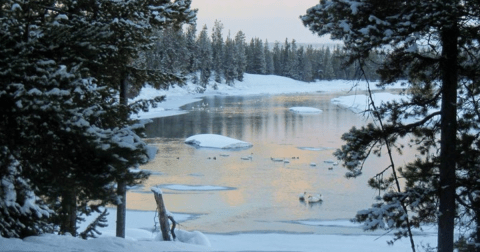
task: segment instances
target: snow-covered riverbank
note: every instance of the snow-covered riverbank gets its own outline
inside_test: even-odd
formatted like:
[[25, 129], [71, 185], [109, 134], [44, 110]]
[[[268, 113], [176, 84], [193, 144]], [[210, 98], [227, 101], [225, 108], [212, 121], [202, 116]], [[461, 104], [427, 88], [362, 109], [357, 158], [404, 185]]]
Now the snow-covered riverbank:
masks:
[[[57, 252], [75, 252], [79, 251], [92, 252], [134, 252], [195, 251], [325, 251], [347, 252], [351, 251], [362, 252], [402, 252], [409, 251], [410, 245], [407, 239], [396, 242], [394, 246], [389, 246], [386, 242], [393, 237], [379, 233], [362, 233], [358, 235], [322, 234], [267, 233], [242, 233], [225, 235], [215, 234], [200, 234], [193, 232], [187, 232], [182, 235], [184, 240], [190, 239], [189, 243], [177, 241], [159, 241], [157, 237], [158, 233], [152, 232], [154, 225], [155, 211], [127, 211], [127, 222], [126, 239], [115, 238], [115, 209], [109, 209], [108, 227], [101, 230], [102, 236], [96, 239], [86, 240], [69, 236], [47, 235], [36, 237], [29, 237], [23, 240], [0, 238], [0, 251]], [[340, 228], [344, 227], [361, 229], [357, 224], [339, 220], [340, 221], [321, 221], [305, 223], [311, 225], [319, 225], [328, 228]], [[436, 243], [435, 229], [431, 228], [417, 235], [415, 239], [419, 246]], [[195, 217], [190, 215], [174, 213], [176, 220], [180, 222]]]
[[[115, 209], [110, 209], [108, 217], [109, 227], [99, 230], [103, 233], [100, 238], [87, 241], [67, 236], [47, 235], [39, 237], [30, 237], [23, 240], [0, 238], [0, 251], [36, 251], [40, 252], [89, 251], [113, 251], [117, 252], [136, 251], [150, 252], [175, 251], [336, 251], [340, 252], [355, 251], [361, 252], [380, 251], [410, 251], [410, 245], [407, 239], [396, 242], [394, 246], [387, 245], [387, 241], [392, 239], [391, 234], [373, 233], [363, 233], [359, 225], [345, 220], [331, 221], [306, 221], [298, 225], [313, 225], [323, 227], [327, 230], [323, 234], [267, 233], [203, 234], [195, 233], [191, 230], [182, 233], [182, 241], [166, 242], [157, 240], [157, 233], [153, 232], [155, 215], [155, 211], [127, 211], [127, 222], [126, 239], [115, 238]], [[366, 83], [362, 82], [340, 81], [326, 81], [311, 83], [306, 83], [276, 76], [247, 75], [243, 83], [237, 82], [233, 88], [223, 84], [215, 91], [210, 87], [202, 94], [193, 94], [194, 86], [176, 87], [166, 91], [160, 91], [149, 88], [143, 89], [139, 97], [143, 99], [161, 95], [167, 95], [167, 101], [147, 113], [142, 113], [138, 118], [151, 118], [175, 115], [188, 112], [188, 110], [181, 110], [180, 107], [199, 100], [204, 96], [217, 95], [269, 95], [293, 93], [328, 92], [344, 92], [351, 91], [345, 96], [339, 97], [331, 101], [357, 112], [366, 108], [366, 96], [355, 95], [357, 91], [366, 90]], [[436, 232], [434, 228], [429, 228], [423, 232], [417, 231], [415, 238], [417, 245], [436, 244]], [[191, 218], [195, 218], [195, 215], [173, 213], [176, 220], [180, 223]], [[349, 234], [329, 231], [343, 228], [348, 228], [356, 231]], [[399, 99], [396, 95], [378, 95], [380, 100], [389, 99]], [[372, 84], [371, 89], [378, 89]], [[182, 229], [181, 224], [178, 228]]]
[[[271, 75], [258, 75], [246, 74], [243, 82], [236, 82], [234, 88], [225, 84], [218, 84], [216, 91], [209, 85], [204, 93], [200, 94], [194, 92], [196, 85], [189, 83], [183, 87], [175, 87], [168, 90], [157, 90], [151, 87], [147, 87], [142, 90], [136, 99], [150, 99], [156, 96], [166, 95], [167, 99], [156, 108], [152, 108], [149, 112], [141, 113], [137, 117], [144, 119], [176, 115], [184, 113], [188, 113], [188, 110], [181, 110], [180, 107], [201, 100], [203, 96], [224, 95], [237, 96], [254, 95], [267, 95], [326, 92], [348, 92], [349, 97], [340, 101], [347, 107], [354, 105], [358, 109], [366, 102], [365, 96], [360, 96], [355, 99], [355, 94], [359, 91], [363, 91], [367, 90], [367, 82], [337, 80], [331, 81], [320, 81], [308, 83], [295, 80], [288, 78]], [[379, 90], [374, 83], [370, 83], [370, 88], [377, 91]], [[390, 88], [402, 88], [400, 83]], [[389, 99], [395, 98], [391, 95]]]

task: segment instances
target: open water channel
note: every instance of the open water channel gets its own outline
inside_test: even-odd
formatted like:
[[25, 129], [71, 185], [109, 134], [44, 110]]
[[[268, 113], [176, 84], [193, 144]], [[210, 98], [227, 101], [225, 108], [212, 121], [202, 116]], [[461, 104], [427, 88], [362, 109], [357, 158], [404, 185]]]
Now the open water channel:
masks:
[[[327, 161], [336, 161], [332, 153], [342, 145], [341, 136], [353, 126], [359, 127], [369, 122], [366, 118], [334, 104], [329, 100], [344, 94], [334, 93], [315, 93], [310, 94], [248, 96], [223, 96], [205, 97], [203, 101], [183, 106], [190, 113], [174, 116], [154, 119], [147, 127], [148, 141], [159, 149], [156, 160], [140, 168], [152, 171], [152, 175], [143, 187], [131, 189], [127, 196], [127, 209], [155, 211], [156, 206], [150, 187], [161, 186], [167, 210], [174, 213], [189, 213], [196, 217], [182, 223], [182, 229], [214, 233], [257, 232], [338, 233], [350, 233], [339, 227], [331, 226], [332, 231], [309, 223], [315, 221], [347, 220], [354, 217], [357, 211], [369, 207], [379, 193], [367, 187], [367, 180], [388, 166], [385, 158], [376, 158], [368, 161], [363, 175], [355, 179], [345, 179], [346, 169], [340, 165], [335, 166]], [[189, 136], [205, 133], [219, 134], [252, 143], [253, 147], [241, 150], [227, 150], [200, 148], [185, 144], [184, 140]], [[305, 192], [323, 194], [323, 203], [309, 204], [299, 201], [298, 194]], [[323, 110], [321, 114], [299, 114], [291, 112], [288, 108], [297, 106], [312, 107]], [[270, 158], [287, 158], [291, 163], [273, 162]], [[252, 160], [240, 159], [251, 154]]]

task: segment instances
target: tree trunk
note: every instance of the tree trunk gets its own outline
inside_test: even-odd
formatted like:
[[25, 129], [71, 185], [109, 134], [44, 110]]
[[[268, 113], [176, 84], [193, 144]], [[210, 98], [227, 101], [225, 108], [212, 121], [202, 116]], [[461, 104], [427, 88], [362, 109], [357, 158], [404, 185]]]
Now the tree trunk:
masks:
[[[116, 237], [120, 237], [125, 238], [126, 206], [126, 184], [121, 177], [117, 183], [117, 196], [121, 199], [121, 203], [117, 205], [117, 212], [116, 233]], [[126, 76], [124, 76], [121, 81], [120, 86], [120, 104], [124, 106], [128, 106], [127, 87]]]
[[126, 186], [124, 181], [119, 181], [117, 184], [117, 196], [121, 199], [121, 203], [117, 205], [117, 209], [116, 232], [116, 237], [126, 238], [125, 237], [125, 229], [126, 223], [125, 225], [126, 219]]
[[458, 30], [456, 22], [452, 22], [452, 26], [443, 28], [441, 33], [442, 47], [443, 45], [441, 67], [442, 75], [442, 92], [441, 123], [441, 137], [440, 170], [439, 206], [438, 229], [438, 252], [452, 252], [454, 248], [454, 229], [455, 207], [455, 189], [456, 177], [455, 173], [456, 165], [456, 148], [457, 112], [456, 108], [457, 98], [457, 60], [458, 50], [457, 46]]
[[477, 208], [476, 213], [476, 234], [474, 244], [475, 248], [474, 251], [476, 252], [480, 252], [480, 218], [480, 209]]
[[76, 224], [76, 196], [75, 189], [71, 189], [73, 190], [64, 191], [62, 194], [62, 207], [61, 216], [60, 233], [63, 234], [69, 233], [73, 236], [77, 236], [76, 231], [77, 231]]

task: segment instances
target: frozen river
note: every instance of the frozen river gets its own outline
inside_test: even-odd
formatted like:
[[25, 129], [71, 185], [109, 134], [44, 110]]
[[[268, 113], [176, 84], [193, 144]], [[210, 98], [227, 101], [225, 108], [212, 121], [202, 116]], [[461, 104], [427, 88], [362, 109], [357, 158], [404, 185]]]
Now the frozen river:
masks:
[[[367, 180], [386, 167], [386, 161], [380, 158], [368, 161], [363, 175], [356, 179], [346, 179], [344, 175], [346, 170], [329, 162], [334, 160], [332, 153], [343, 144], [339, 137], [353, 126], [360, 127], [368, 122], [363, 116], [331, 103], [331, 99], [342, 94], [336, 93], [315, 93], [311, 94], [249, 96], [212, 96], [182, 108], [191, 111], [186, 114], [155, 119], [147, 127], [148, 141], [159, 149], [156, 159], [141, 169], [153, 170], [153, 174], [143, 187], [129, 190], [127, 208], [138, 210], [153, 210], [157, 207], [149, 187], [160, 186], [164, 193], [165, 204], [170, 212], [193, 214], [194, 218], [182, 223], [183, 229], [214, 233], [251, 232], [274, 232], [345, 233], [354, 232], [347, 225], [331, 226], [326, 232], [325, 223], [332, 220], [347, 220], [353, 217], [357, 211], [369, 207], [378, 193], [367, 187]], [[206, 133], [218, 134], [252, 143], [253, 147], [241, 150], [226, 150], [198, 148], [185, 144], [184, 140], [189, 136]], [[307, 204], [299, 201], [298, 194], [305, 192], [323, 194], [323, 203]], [[295, 114], [288, 108], [300, 106], [321, 109], [321, 114]], [[289, 163], [273, 162], [271, 158], [288, 159]], [[241, 158], [250, 155], [253, 159], [245, 161]], [[323, 224], [321, 228], [317, 224], [320, 220]]]

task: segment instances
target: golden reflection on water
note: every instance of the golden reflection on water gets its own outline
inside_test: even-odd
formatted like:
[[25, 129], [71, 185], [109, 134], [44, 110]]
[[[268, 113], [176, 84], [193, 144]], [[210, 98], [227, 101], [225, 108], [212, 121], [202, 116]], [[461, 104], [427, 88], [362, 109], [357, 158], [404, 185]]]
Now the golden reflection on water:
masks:
[[243, 192], [239, 190], [233, 190], [235, 191], [230, 191], [226, 193], [222, 193], [221, 196], [221, 197], [225, 203], [231, 207], [239, 206], [245, 204], [246, 200], [245, 198], [244, 192]]
[[[154, 134], [156, 138], [148, 139], [159, 148], [156, 160], [140, 168], [156, 172], [145, 184], [144, 188], [130, 191], [127, 197], [127, 208], [155, 211], [155, 202], [150, 191], [151, 186], [180, 185], [214, 186], [219, 189], [205, 190], [176, 190], [163, 188], [165, 203], [169, 211], [175, 212], [203, 214], [197, 218], [183, 223], [190, 229], [212, 232], [256, 231], [265, 230], [270, 231], [317, 232], [319, 228], [296, 225], [291, 221], [314, 219], [330, 220], [335, 219], [351, 219], [357, 211], [369, 207], [377, 193], [367, 187], [367, 180], [387, 166], [386, 160], [381, 159], [367, 160], [364, 175], [356, 179], [347, 180], [344, 176], [346, 169], [324, 161], [335, 159], [331, 154], [341, 146], [340, 136], [354, 126], [362, 126], [367, 122], [361, 117], [330, 103], [331, 95], [310, 95], [250, 97], [229, 97], [205, 98], [212, 107], [207, 111], [193, 111], [186, 115], [155, 120], [150, 126], [150, 134]], [[223, 135], [255, 144], [251, 149], [237, 151], [197, 148], [184, 144], [183, 140], [193, 134], [211, 133]], [[317, 204], [306, 204], [298, 201], [298, 195], [303, 192], [324, 194], [324, 202]], [[315, 115], [301, 115], [290, 112], [288, 108], [294, 106], [307, 106], [322, 109], [323, 113]], [[273, 162], [271, 158], [288, 159], [289, 163]], [[252, 155], [252, 160], [242, 160], [241, 156]], [[312, 147], [318, 150], [306, 150], [299, 147]]]

